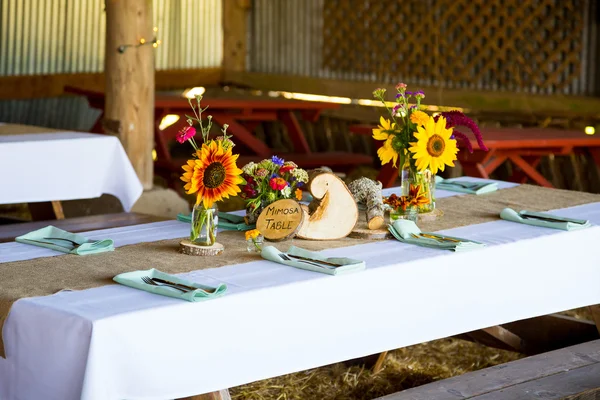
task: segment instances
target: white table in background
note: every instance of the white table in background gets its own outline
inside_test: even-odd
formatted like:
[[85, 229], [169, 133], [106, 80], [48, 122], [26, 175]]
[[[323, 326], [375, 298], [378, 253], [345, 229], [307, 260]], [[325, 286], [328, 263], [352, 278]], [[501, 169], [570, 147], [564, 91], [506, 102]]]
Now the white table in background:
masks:
[[[31, 203], [96, 198], [104, 194], [112, 194], [120, 200], [125, 211], [129, 211], [144, 190], [120, 142], [116, 137], [76, 132], [24, 133], [21, 125], [20, 132], [13, 135], [4, 133], [0, 137], [0, 204]], [[40, 128], [32, 127], [32, 132], [38, 132]], [[4, 125], [4, 130], [10, 129], [10, 125]]]

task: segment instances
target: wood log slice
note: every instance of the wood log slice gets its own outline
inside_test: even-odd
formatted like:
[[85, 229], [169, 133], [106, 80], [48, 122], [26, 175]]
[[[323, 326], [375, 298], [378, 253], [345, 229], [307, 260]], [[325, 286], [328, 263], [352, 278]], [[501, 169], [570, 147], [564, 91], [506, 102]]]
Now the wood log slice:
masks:
[[342, 180], [332, 173], [328, 172], [321, 172], [314, 175], [307, 186], [314, 199], [309, 206], [308, 218], [305, 218], [303, 223], [297, 235], [299, 238], [313, 240], [335, 240], [348, 236], [356, 224], [359, 215], [357, 205], [351, 193], [348, 188]]
[[190, 240], [184, 240], [180, 242], [180, 252], [184, 254], [196, 256], [214, 256], [222, 254], [224, 251], [224, 246], [217, 242], [211, 246], [203, 246], [192, 243]]

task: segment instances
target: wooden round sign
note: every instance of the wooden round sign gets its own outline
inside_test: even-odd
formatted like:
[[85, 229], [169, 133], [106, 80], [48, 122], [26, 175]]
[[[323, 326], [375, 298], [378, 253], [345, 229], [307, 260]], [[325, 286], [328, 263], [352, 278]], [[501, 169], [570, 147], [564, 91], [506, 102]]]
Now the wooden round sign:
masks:
[[304, 214], [299, 203], [291, 199], [283, 199], [266, 206], [257, 219], [256, 227], [267, 240], [276, 241], [282, 240], [293, 237], [299, 229], [304, 219]]

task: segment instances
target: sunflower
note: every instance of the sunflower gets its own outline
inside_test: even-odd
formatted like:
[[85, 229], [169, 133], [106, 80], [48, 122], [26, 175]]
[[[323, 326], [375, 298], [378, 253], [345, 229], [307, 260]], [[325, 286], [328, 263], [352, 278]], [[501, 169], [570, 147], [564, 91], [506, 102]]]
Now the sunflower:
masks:
[[439, 117], [436, 123], [434, 117], [430, 117], [425, 126], [418, 126], [417, 131], [414, 135], [418, 142], [411, 142], [409, 150], [414, 154], [413, 157], [416, 161], [417, 170], [422, 171], [429, 168], [434, 175], [439, 170], [444, 171], [445, 165], [454, 167], [454, 160], [457, 159], [456, 154], [458, 150], [455, 139], [451, 139], [452, 129], [446, 129], [446, 121], [444, 117]]
[[392, 161], [394, 167], [396, 167], [398, 157], [398, 153], [396, 151], [392, 146], [392, 142], [394, 138], [394, 134], [390, 134], [387, 139], [381, 147], [377, 150], [377, 154], [381, 161], [382, 165]]
[[237, 167], [236, 162], [239, 155], [232, 155], [232, 148], [224, 149], [222, 142], [214, 141], [210, 141], [197, 150], [197, 155], [198, 159], [190, 160], [182, 167], [185, 171], [180, 180], [186, 182], [184, 187], [187, 194], [197, 193], [197, 198], [196, 205], [202, 201], [205, 208], [210, 208], [213, 203], [221, 200], [230, 196], [236, 196], [241, 190], [238, 185], [243, 182], [240, 176], [243, 171]]
[[377, 140], [388, 140], [389, 136], [393, 136], [393, 132], [385, 132], [387, 131], [391, 131], [396, 128], [395, 123], [391, 123], [391, 121], [384, 119], [381, 115], [380, 120], [380, 125], [376, 128], [372, 130], [373, 134], [373, 138]]

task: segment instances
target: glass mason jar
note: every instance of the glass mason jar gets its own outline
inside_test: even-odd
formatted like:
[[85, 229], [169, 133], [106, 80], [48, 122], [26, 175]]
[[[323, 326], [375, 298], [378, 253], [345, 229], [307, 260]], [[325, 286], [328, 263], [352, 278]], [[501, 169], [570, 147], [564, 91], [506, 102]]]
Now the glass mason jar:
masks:
[[410, 220], [416, 223], [418, 222], [418, 218], [419, 210], [417, 206], [412, 206], [407, 207], [406, 212], [400, 208], [395, 210], [390, 211], [390, 220], [393, 221], [400, 219]]
[[409, 194], [410, 184], [417, 185], [421, 185], [424, 195], [428, 198], [429, 202], [418, 207], [418, 213], [425, 213], [433, 211], [435, 208], [435, 199], [434, 195], [435, 183], [435, 175], [428, 169], [421, 171], [416, 170], [416, 168], [411, 167], [409, 160], [407, 160], [399, 171], [399, 176], [401, 180], [401, 196], [406, 196]]
[[258, 235], [257, 237], [253, 239], [251, 238], [246, 240], [247, 244], [247, 251], [251, 253], [261, 253], [263, 244], [264, 242], [264, 236], [262, 235]]
[[218, 215], [218, 208], [215, 202], [210, 208], [205, 208], [201, 201], [200, 204], [195, 205], [193, 209], [191, 223], [191, 232], [190, 239], [194, 244], [204, 246], [211, 246], [215, 244], [217, 235]]

